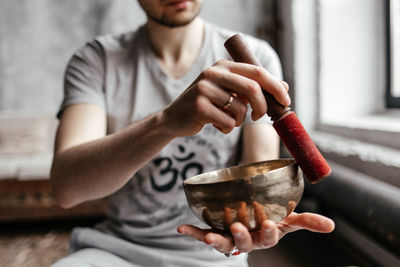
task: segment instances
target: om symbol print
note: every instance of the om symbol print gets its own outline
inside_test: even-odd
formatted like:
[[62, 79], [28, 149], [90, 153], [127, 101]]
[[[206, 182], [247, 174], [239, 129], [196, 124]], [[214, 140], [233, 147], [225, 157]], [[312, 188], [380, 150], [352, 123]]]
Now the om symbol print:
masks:
[[[153, 175], [150, 170], [150, 175], [151, 185], [154, 190], [160, 192], [166, 192], [172, 189], [175, 185], [179, 176], [183, 181], [189, 178], [187, 174], [194, 175], [199, 174], [203, 172], [203, 165], [197, 162], [191, 161], [196, 155], [193, 151], [185, 156], [180, 157], [172, 155], [172, 158], [168, 157], [161, 157], [153, 159], [153, 164], [158, 167], [162, 167], [157, 175], [160, 177], [167, 176], [171, 177], [170, 181], [166, 183], [161, 185], [157, 184], [156, 180]], [[183, 166], [182, 170], [179, 170], [173, 166], [174, 160], [178, 162], [189, 162]], [[185, 153], [185, 147], [181, 145], [178, 146], [179, 151], [183, 154]]]

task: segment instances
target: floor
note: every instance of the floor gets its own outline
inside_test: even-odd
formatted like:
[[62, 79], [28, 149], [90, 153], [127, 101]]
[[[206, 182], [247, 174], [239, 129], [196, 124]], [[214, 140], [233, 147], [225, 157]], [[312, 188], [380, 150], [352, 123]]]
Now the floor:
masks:
[[[0, 225], [0, 267], [39, 267], [48, 266], [68, 253], [69, 230], [75, 225], [90, 225], [94, 223], [92, 220], [87, 221], [64, 221], [60, 222], [5, 224]], [[304, 231], [301, 231], [287, 236], [282, 239], [278, 246], [268, 250], [251, 252], [249, 256], [249, 267], [274, 266], [286, 267], [319, 266], [329, 267], [332, 266], [359, 266], [356, 257], [346, 252], [346, 248], [331, 235], [321, 235]]]
[[44, 228], [41, 226], [37, 226], [37, 229], [32, 228], [32, 225], [18, 225], [24, 227], [17, 230], [14, 225], [1, 225], [0, 242], [0, 267], [40, 267], [49, 266], [58, 259], [68, 254], [69, 231], [65, 228]]

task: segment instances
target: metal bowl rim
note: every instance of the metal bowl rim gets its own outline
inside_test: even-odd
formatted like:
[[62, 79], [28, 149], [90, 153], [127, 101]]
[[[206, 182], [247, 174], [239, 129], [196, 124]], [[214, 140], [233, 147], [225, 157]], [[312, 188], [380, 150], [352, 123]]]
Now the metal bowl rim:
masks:
[[277, 161], [285, 161], [290, 162], [289, 164], [272, 170], [268, 171], [268, 173], [273, 173], [278, 171], [284, 168], [287, 168], [295, 165], [298, 163], [292, 158], [281, 158], [283, 159], [278, 159], [262, 161], [240, 165], [238, 165], [208, 172], [207, 172], [193, 176], [185, 180], [183, 183], [184, 186], [207, 185], [222, 183], [228, 183], [234, 180], [243, 180], [249, 177], [252, 178], [256, 176], [257, 175], [241, 177], [225, 180], [217, 181], [213, 182], [195, 183], [191, 183], [190, 181], [202, 176], [208, 175], [212, 175], [213, 173], [217, 173], [223, 170], [232, 170], [240, 168], [245, 168], [257, 165], [261, 165], [264, 163], [272, 162]]

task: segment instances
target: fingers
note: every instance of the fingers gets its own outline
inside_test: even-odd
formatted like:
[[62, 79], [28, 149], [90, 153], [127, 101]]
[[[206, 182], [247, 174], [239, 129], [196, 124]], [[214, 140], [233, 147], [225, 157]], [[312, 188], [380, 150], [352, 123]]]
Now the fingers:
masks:
[[235, 245], [238, 250], [242, 252], [248, 252], [252, 250], [254, 246], [253, 244], [253, 240], [249, 232], [245, 226], [241, 223], [238, 223], [238, 222], [231, 225], [230, 229], [233, 236]]
[[212, 246], [219, 251], [223, 253], [229, 253], [232, 249], [234, 246], [232, 239], [229, 237], [223, 236], [219, 234], [210, 232], [205, 237], [205, 238], [204, 242], [207, 244]]
[[200, 241], [212, 246], [216, 249], [222, 253], [229, 253], [232, 249], [234, 246], [232, 238], [215, 233], [208, 230], [201, 229], [194, 226], [188, 225], [182, 225], [177, 228], [178, 233], [184, 234], [192, 237]]
[[180, 225], [177, 229], [177, 231], [178, 233], [187, 235], [192, 237], [198, 240], [199, 241], [204, 242], [205, 235], [210, 232], [209, 231], [209, 230], [200, 229], [200, 228], [190, 225]]
[[234, 128], [237, 122], [233, 117], [229, 115], [225, 112], [214, 105], [205, 97], [198, 97], [195, 109], [198, 114], [199, 118], [201, 124], [211, 123], [218, 129], [222, 132], [227, 134]]
[[222, 87], [234, 92], [240, 96], [246, 99], [250, 104], [253, 110], [252, 115], [252, 119], [256, 120], [260, 118], [265, 114], [267, 110], [267, 106], [265, 98], [262, 93], [262, 90], [259, 84], [255, 81], [244, 76], [229, 72], [226, 70], [221, 68], [219, 69], [207, 70], [209, 71], [205, 73], [205, 77], [211, 80]]
[[230, 95], [229, 97], [233, 97], [233, 99], [231, 103], [228, 107], [224, 108], [227, 111], [236, 119], [236, 125], [234, 126], [240, 126], [244, 121], [246, 117], [247, 109], [247, 105], [237, 97], [231, 94]]
[[236, 120], [235, 126], [241, 125], [244, 121], [246, 117], [247, 109], [247, 105], [242, 101], [233, 93], [229, 92], [213, 83], [205, 81], [203, 81], [204, 86], [199, 87], [198, 91], [202, 95], [206, 96], [215, 106], [221, 108], [230, 115]]
[[232, 212], [232, 209], [226, 206], [224, 208], [223, 215], [224, 213], [223, 219], [223, 223], [225, 231], [229, 231], [230, 229], [231, 224], [233, 224], [234, 220]]
[[246, 202], [242, 201], [240, 201], [237, 206], [237, 217], [238, 221], [242, 223], [243, 224], [245, 228], [249, 229], [251, 228], [249, 220], [249, 216], [247, 208], [247, 206]]
[[257, 82], [260, 86], [262, 88], [272, 94], [276, 100], [284, 106], [289, 106], [291, 101], [289, 95], [287, 94], [287, 90], [288, 86], [282, 84], [280, 80], [277, 79], [265, 69], [261, 67], [243, 63], [236, 63], [232, 62], [227, 64], [230, 71], [237, 74], [242, 75]]
[[289, 215], [293, 212], [296, 206], [297, 205], [295, 201], [288, 201], [287, 206], [286, 204], [286, 209], [287, 213], [285, 214]]
[[288, 92], [289, 90], [289, 86], [287, 82], [286, 84], [286, 82], [282, 80], [281, 82], [283, 86], [284, 86], [286, 91]]
[[[285, 105], [291, 104], [287, 92], [288, 86], [275, 78], [263, 68], [251, 65], [224, 60], [219, 62], [202, 72], [199, 76], [185, 92], [172, 104], [168, 108], [166, 114], [172, 117], [182, 117], [182, 114], [190, 115], [180, 121], [189, 122], [181, 129], [184, 133], [179, 135], [196, 132], [206, 123], [211, 123], [219, 130], [224, 133], [229, 133], [234, 127], [242, 124], [246, 117], [248, 102], [252, 109], [252, 119], [257, 120], [263, 116], [267, 110], [267, 104], [264, 96], [262, 87], [272, 94], [279, 101]], [[190, 108], [195, 111], [188, 113]]]
[[267, 214], [266, 214], [262, 205], [256, 201], [253, 201], [252, 206], [253, 204], [254, 213], [254, 217], [256, 225], [257, 228], [261, 228], [263, 221], [267, 220], [268, 219]]
[[281, 228], [284, 234], [298, 230], [305, 229], [314, 232], [325, 233], [329, 233], [333, 231], [335, 227], [334, 222], [330, 219], [324, 216], [318, 214], [310, 213], [302, 213], [300, 214], [292, 213], [281, 222], [279, 227]]
[[211, 123], [219, 130], [224, 133], [229, 133], [234, 127], [242, 124], [246, 117], [248, 103], [253, 110], [251, 115], [253, 120], [257, 120], [263, 116], [267, 110], [267, 103], [262, 90], [264, 89], [273, 95], [282, 105], [287, 106], [291, 103], [287, 93], [288, 85], [284, 82], [282, 82], [273, 77], [270, 73], [261, 67], [225, 60], [221, 60], [211, 67], [203, 71], [193, 83], [173, 102], [162, 110], [163, 121], [168, 122], [171, 136], [180, 136], [193, 135], [199, 132], [205, 124]]
[[279, 233], [278, 229], [276, 225], [273, 221], [269, 220], [264, 220], [261, 226], [259, 242], [259, 246], [263, 248], [269, 248], [274, 246], [278, 243], [279, 239]]
[[252, 238], [250, 234], [247, 229], [240, 223], [234, 223], [231, 227], [231, 232], [233, 236], [234, 242], [231, 237], [226, 236], [213, 232], [209, 230], [205, 230], [189, 225], [182, 225], [178, 227], [177, 232], [183, 234], [190, 236], [200, 241], [212, 246], [219, 251], [223, 253], [228, 253], [232, 250], [235, 245], [237, 249], [242, 252], [247, 252], [253, 250], [253, 243]]

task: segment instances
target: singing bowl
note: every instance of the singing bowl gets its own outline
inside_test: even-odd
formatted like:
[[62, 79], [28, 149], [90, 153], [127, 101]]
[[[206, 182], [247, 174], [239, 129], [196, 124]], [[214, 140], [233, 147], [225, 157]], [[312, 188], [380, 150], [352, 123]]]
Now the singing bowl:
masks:
[[250, 231], [259, 230], [263, 220], [268, 219], [278, 222], [280, 221], [293, 211], [301, 199], [304, 189], [303, 174], [297, 163], [292, 159], [278, 159], [237, 166], [201, 174], [185, 180], [183, 186], [189, 206], [195, 215], [211, 227], [218, 230], [229, 232], [230, 225], [235, 222], [242, 222]]

